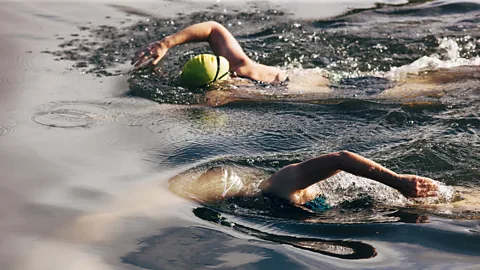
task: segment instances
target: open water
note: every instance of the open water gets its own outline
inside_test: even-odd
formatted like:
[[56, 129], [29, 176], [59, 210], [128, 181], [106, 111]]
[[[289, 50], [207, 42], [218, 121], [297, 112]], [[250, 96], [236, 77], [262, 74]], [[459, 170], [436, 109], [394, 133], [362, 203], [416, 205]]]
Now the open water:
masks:
[[[385, 1], [375, 4], [369, 1], [311, 2], [184, 2], [162, 1], [138, 3], [104, 1], [83, 3], [6, 3], [0, 8], [2, 56], [0, 83], [0, 204], [0, 264], [2, 269], [263, 269], [267, 268], [292, 269], [374, 268], [381, 269], [475, 269], [480, 267], [480, 115], [480, 2], [474, 1]], [[282, 202], [248, 199], [235, 199], [203, 204], [186, 191], [189, 183], [210, 167], [221, 165], [232, 170], [253, 186], [280, 167], [325, 153], [344, 149], [359, 153], [398, 172], [424, 175], [445, 183], [440, 200], [407, 201], [391, 190], [345, 174], [322, 184], [332, 208], [322, 212], [314, 212]], [[191, 56], [208, 51], [207, 44], [190, 44], [173, 48], [157, 68], [133, 71], [128, 61], [139, 47], [195, 23], [213, 19], [225, 25], [237, 38], [248, 55], [257, 62], [280, 67], [292, 73], [329, 77], [331, 93], [304, 91], [305, 84], [291, 93], [286, 86], [250, 82], [240, 85], [233, 82], [200, 91], [185, 90], [177, 82], [181, 67]]]

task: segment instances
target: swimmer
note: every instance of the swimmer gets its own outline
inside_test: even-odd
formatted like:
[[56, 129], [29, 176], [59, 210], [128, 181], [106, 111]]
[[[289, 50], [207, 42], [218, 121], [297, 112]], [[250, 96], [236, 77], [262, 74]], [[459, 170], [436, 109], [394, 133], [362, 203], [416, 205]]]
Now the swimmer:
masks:
[[[406, 197], [412, 198], [421, 197], [430, 197], [437, 196], [438, 185], [431, 179], [415, 175], [402, 174], [398, 174], [368, 159], [348, 151], [340, 151], [319, 156], [300, 163], [288, 165], [275, 173], [270, 177], [259, 184], [259, 188], [265, 196], [280, 198], [287, 200], [297, 205], [304, 205], [312, 201], [321, 196], [321, 190], [314, 184], [330, 177], [342, 171], [374, 180], [397, 190]], [[206, 172], [195, 182], [189, 188], [193, 188], [195, 193], [205, 200], [214, 200], [219, 197], [226, 198], [240, 196], [248, 196], [242, 189], [243, 185], [238, 177], [235, 178], [227, 183], [224, 176], [224, 183], [218, 183], [219, 179], [217, 176], [227, 173], [225, 170], [220, 170], [216, 167], [211, 169]]]
[[[169, 49], [180, 44], [195, 42], [208, 42], [213, 53], [212, 57], [218, 59], [210, 69], [224, 69], [229, 70], [232, 77], [239, 77], [266, 83], [278, 83], [288, 81], [286, 85], [286, 92], [282, 92], [282, 97], [310, 94], [316, 95], [315, 98], [323, 98], [334, 97], [343, 93], [333, 88], [323, 71], [317, 70], [286, 71], [279, 68], [256, 63], [247, 56], [234, 36], [222, 25], [213, 21], [209, 21], [192, 25], [174, 34], [168, 36], [158, 41], [153, 42], [138, 50], [132, 60], [132, 64], [136, 67], [146, 64], [155, 65], [164, 57]], [[369, 99], [413, 101], [418, 97], [441, 98], [446, 92], [458, 91], [459, 87], [454, 82], [470, 80], [473, 86], [478, 79], [478, 67], [466, 67], [458, 69], [446, 69], [433, 71], [426, 74], [422, 73], [417, 75], [411, 74], [407, 76], [397, 76], [393, 78], [391, 84], [385, 84], [386, 89], [381, 89], [374, 97], [369, 95]], [[220, 91], [215, 90], [207, 92], [205, 101], [207, 105], [219, 106], [237, 100], [261, 99], [261, 93], [250, 92], [246, 93], [242, 89], [238, 90]], [[196, 87], [203, 86], [216, 80], [218, 71], [204, 80], [193, 77], [181, 81], [182, 85], [189, 87], [188, 83]], [[219, 64], [220, 58], [227, 59], [228, 68]], [[243, 80], [236, 80], [235, 84], [247, 84], [250, 82]], [[193, 69], [189, 74], [196, 73], [199, 69]], [[185, 65], [182, 75], [187, 74]], [[342, 95], [351, 96], [348, 91]], [[229, 77], [224, 75], [223, 80]], [[266, 95], [267, 99], [272, 97]], [[210, 63], [214, 60], [206, 61]]]
[[287, 77], [285, 72], [278, 68], [257, 63], [252, 60], [245, 54], [240, 45], [233, 35], [222, 25], [214, 21], [210, 21], [192, 25], [172, 35], [166, 37], [158, 41], [153, 42], [136, 52], [136, 53], [131, 63], [136, 67], [138, 67], [150, 61], [150, 65], [156, 65], [166, 54], [169, 49], [178, 45], [191, 42], [200, 42], [204, 41], [209, 42], [210, 47], [216, 56], [221, 56], [228, 60], [230, 72], [236, 76], [250, 79], [256, 81], [261, 81], [267, 83], [272, 83], [285, 81]]

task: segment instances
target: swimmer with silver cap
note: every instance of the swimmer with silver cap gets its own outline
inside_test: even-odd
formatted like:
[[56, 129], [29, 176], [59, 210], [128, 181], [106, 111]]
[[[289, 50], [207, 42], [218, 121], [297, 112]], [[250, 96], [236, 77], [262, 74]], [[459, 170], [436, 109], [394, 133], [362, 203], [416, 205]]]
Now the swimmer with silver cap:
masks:
[[[300, 163], [291, 164], [281, 169], [260, 183], [258, 187], [265, 196], [285, 199], [296, 205], [302, 205], [310, 209], [309, 205], [318, 206], [325, 203], [321, 201], [322, 191], [314, 184], [343, 171], [379, 182], [397, 190], [406, 197], [430, 197], [437, 196], [438, 185], [434, 180], [416, 175], [400, 174], [394, 172], [373, 161], [348, 151], [340, 151], [319, 156]], [[244, 185], [240, 177], [230, 170], [222, 167], [215, 167], [208, 170], [189, 186], [185, 188], [190, 190], [200, 201], [215, 201], [221, 198], [256, 196], [248, 188], [244, 189]], [[322, 209], [328, 209], [328, 205], [323, 205]]]

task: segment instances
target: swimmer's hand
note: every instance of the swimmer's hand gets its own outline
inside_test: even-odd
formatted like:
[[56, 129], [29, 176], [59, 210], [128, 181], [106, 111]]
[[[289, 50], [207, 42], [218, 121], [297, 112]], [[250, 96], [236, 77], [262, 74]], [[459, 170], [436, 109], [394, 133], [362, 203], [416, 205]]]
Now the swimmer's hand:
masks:
[[395, 185], [395, 188], [401, 192], [404, 196], [408, 198], [425, 197], [431, 197], [438, 196], [437, 191], [438, 187], [434, 180], [428, 178], [422, 177], [415, 175], [411, 175], [402, 174], [398, 175], [399, 179]]
[[169, 47], [165, 39], [164, 39], [150, 43], [137, 51], [134, 57], [130, 63], [136, 68], [140, 66], [151, 60], [150, 65], [156, 65], [165, 55], [169, 48]]

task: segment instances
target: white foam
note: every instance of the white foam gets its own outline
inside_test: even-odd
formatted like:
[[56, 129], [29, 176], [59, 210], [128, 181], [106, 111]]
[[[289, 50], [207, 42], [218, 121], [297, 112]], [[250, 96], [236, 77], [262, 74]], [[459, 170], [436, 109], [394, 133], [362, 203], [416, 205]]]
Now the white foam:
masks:
[[375, 201], [384, 203], [385, 205], [396, 206], [405, 206], [409, 201], [396, 190], [387, 186], [369, 179], [356, 176], [345, 172], [341, 172], [323, 181], [317, 183], [328, 204], [334, 206], [347, 201], [351, 201], [363, 198], [367, 196], [371, 197]]
[[[451, 38], [443, 38], [439, 40], [439, 49], [443, 52], [440, 54], [434, 54], [430, 56], [424, 56], [410, 64], [399, 67], [392, 67], [390, 71], [386, 75], [387, 77], [396, 78], [412, 74], [416, 75], [422, 72], [445, 68], [452, 68], [462, 66], [480, 66], [480, 57], [478, 56], [470, 58], [471, 59], [461, 57], [460, 52], [463, 50], [474, 50], [477, 46], [475, 41], [472, 40], [462, 47], [460, 47], [457, 41]], [[467, 40], [471, 38], [467, 36], [463, 38]]]
[[334, 206], [347, 201], [351, 201], [363, 198], [367, 196], [372, 198], [374, 201], [381, 202], [386, 205], [393, 206], [404, 206], [414, 204], [430, 204], [447, 203], [452, 202], [455, 191], [452, 186], [448, 186], [441, 182], [436, 181], [438, 188], [438, 196], [433, 197], [409, 199], [405, 198], [400, 192], [383, 184], [366, 178], [360, 177], [345, 172], [341, 172], [326, 180], [322, 181], [317, 184], [326, 200], [328, 204]]

